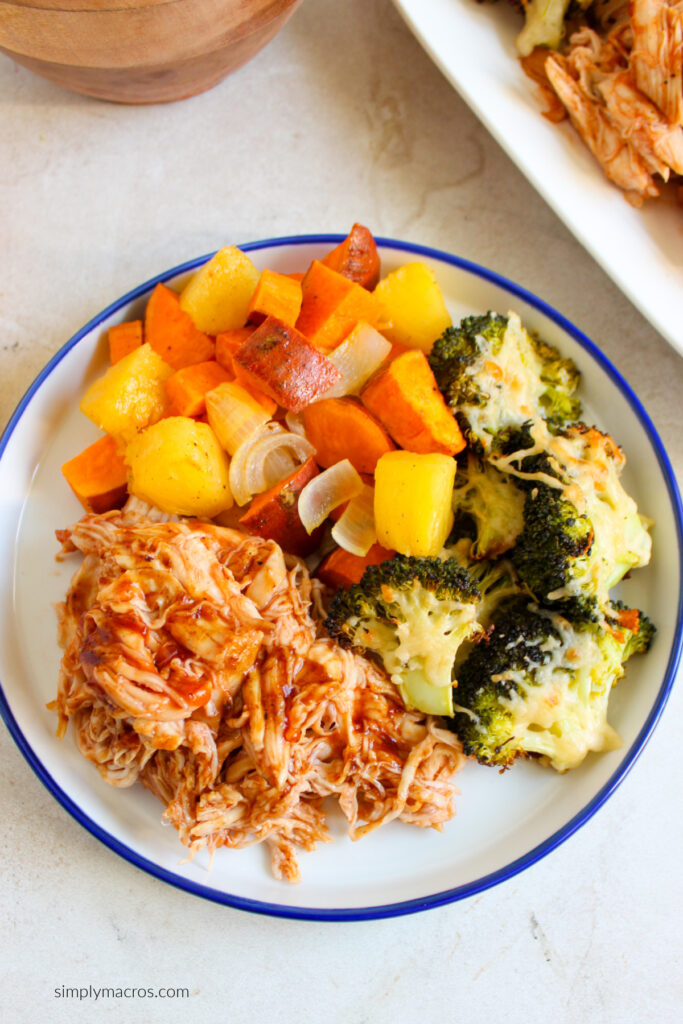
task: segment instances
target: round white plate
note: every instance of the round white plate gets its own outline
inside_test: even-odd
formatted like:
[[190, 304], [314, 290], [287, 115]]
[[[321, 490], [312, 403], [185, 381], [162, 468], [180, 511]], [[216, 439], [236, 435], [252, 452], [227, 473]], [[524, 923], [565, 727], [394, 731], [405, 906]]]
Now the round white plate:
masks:
[[[159, 279], [178, 286], [207, 256], [176, 268], [136, 288], [90, 322], [55, 355], [23, 398], [0, 441], [0, 552], [6, 569], [0, 587], [0, 617], [4, 633], [0, 651], [0, 709], [10, 731], [33, 770], [73, 817], [113, 850], [150, 873], [195, 894], [236, 907], [275, 915], [319, 919], [361, 919], [413, 912], [463, 898], [505, 880], [548, 853], [588, 820], [621, 782], [653, 730], [672, 685], [681, 649], [681, 503], [669, 462], [649, 418], [628, 385], [587, 338], [543, 302], [497, 275], [447, 254], [401, 242], [379, 240], [383, 273], [418, 258], [434, 269], [454, 319], [473, 312], [517, 310], [525, 324], [575, 360], [583, 374], [584, 419], [610, 431], [629, 456], [623, 480], [645, 514], [655, 519], [653, 563], [622, 585], [620, 596], [652, 617], [659, 631], [648, 655], [633, 659], [611, 700], [611, 721], [624, 739], [621, 750], [587, 758], [581, 767], [563, 776], [530, 763], [518, 764], [505, 775], [469, 762], [458, 778], [457, 814], [441, 833], [392, 823], [354, 844], [347, 839], [340, 816], [331, 814], [334, 841], [300, 857], [302, 880], [297, 887], [272, 879], [264, 848], [217, 852], [211, 870], [205, 855], [183, 864], [185, 852], [172, 827], [161, 824], [161, 806], [142, 786], [120, 791], [108, 786], [77, 750], [69, 734], [61, 743], [55, 737], [56, 716], [45, 708], [56, 692], [59, 661], [54, 603], [62, 599], [76, 565], [75, 557], [57, 563], [55, 530], [77, 521], [82, 510], [62, 478], [60, 466], [99, 435], [77, 407], [84, 389], [107, 365], [106, 331], [110, 325], [142, 314], [147, 296]], [[245, 245], [256, 265], [286, 272], [302, 270], [340, 241], [341, 236], [307, 236], [272, 240]]]

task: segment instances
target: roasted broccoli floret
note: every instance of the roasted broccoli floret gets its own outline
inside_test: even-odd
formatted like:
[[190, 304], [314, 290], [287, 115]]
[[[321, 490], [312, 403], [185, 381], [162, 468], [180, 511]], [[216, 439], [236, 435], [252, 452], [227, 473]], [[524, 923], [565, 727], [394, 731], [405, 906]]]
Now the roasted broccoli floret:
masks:
[[527, 492], [523, 513], [523, 527], [509, 556], [520, 577], [538, 599], [547, 602], [557, 601], [559, 609], [591, 619], [598, 619], [600, 614], [597, 596], [591, 592], [591, 583], [587, 569], [594, 538], [592, 523], [587, 517], [579, 512], [573, 503], [563, 498], [562, 492], [545, 484], [536, 484]]
[[473, 539], [470, 555], [473, 559], [487, 559], [496, 558], [512, 548], [524, 525], [523, 514], [525, 495], [511, 476], [500, 472], [491, 465], [469, 452], [465, 461], [458, 469], [453, 493], [454, 529], [452, 536], [470, 535]]
[[591, 5], [594, 0], [528, 0], [525, 6], [525, 25], [516, 40], [517, 51], [521, 57], [528, 56], [537, 46], [558, 49], [566, 30], [566, 23]]
[[452, 711], [452, 672], [457, 650], [463, 642], [481, 630], [476, 617], [481, 591], [474, 578], [455, 558], [425, 558], [397, 555], [391, 559], [366, 569], [359, 584], [337, 592], [331, 603], [325, 625], [329, 634], [343, 646], [371, 652], [380, 657], [387, 671], [398, 685], [406, 705], [429, 713], [449, 715]]
[[521, 596], [533, 602], [533, 595], [527, 586], [522, 582], [513, 565], [507, 558], [503, 557], [490, 560], [477, 560], [472, 557], [473, 543], [471, 538], [462, 537], [446, 547], [443, 552], [444, 556], [455, 558], [469, 573], [474, 580], [481, 596], [476, 612], [476, 618], [481, 630], [475, 633], [460, 646], [453, 667], [454, 683], [457, 687], [458, 667], [465, 662], [473, 645], [479, 643], [482, 637], [490, 628], [500, 611], [513, 600]]
[[[523, 524], [509, 557], [521, 578], [540, 602], [545, 603], [557, 601], [556, 610], [597, 621], [601, 615], [597, 597], [590, 589], [587, 574], [587, 560], [593, 546], [594, 532], [591, 520], [570, 500], [564, 496], [567, 479], [562, 466], [550, 456], [548, 446], [553, 445], [557, 433], [536, 429], [528, 422], [519, 427], [508, 428], [497, 435], [491, 458], [499, 465], [515, 473], [516, 484], [525, 494], [522, 516]], [[534, 433], [540, 436], [541, 444], [537, 443]], [[586, 587], [582, 587], [578, 580], [584, 580]]]
[[448, 723], [462, 741], [465, 752], [482, 763], [507, 768], [517, 759], [535, 755], [560, 772], [576, 767], [590, 751], [603, 751], [617, 748], [621, 741], [607, 720], [608, 699], [613, 686], [624, 673], [623, 664], [631, 654], [647, 649], [654, 628], [636, 612], [631, 617], [632, 630], [623, 625], [608, 631], [593, 623], [573, 623], [556, 612], [535, 606], [528, 597], [518, 596], [502, 607], [486, 637], [471, 649], [468, 657], [458, 670], [454, 717]]
[[447, 402], [454, 410], [460, 402], [483, 407], [488, 401], [488, 392], [480, 388], [471, 369], [486, 355], [493, 357], [500, 351], [507, 326], [507, 318], [492, 312], [485, 315], [465, 317], [458, 326], [448, 327], [434, 345], [429, 356], [429, 362], [439, 387]]
[[572, 396], [579, 382], [579, 372], [570, 360], [562, 359], [554, 348], [534, 338], [524, 329], [517, 314], [511, 313], [506, 317], [491, 312], [484, 316], [466, 317], [458, 327], [449, 327], [435, 343], [429, 356], [429, 361], [439, 388], [471, 444], [485, 455], [490, 450], [498, 431], [521, 426], [531, 418], [559, 424], [577, 419], [580, 413], [580, 402]]
[[[489, 456], [494, 465], [504, 459], [508, 459], [526, 470], [539, 469], [538, 461], [532, 463], [527, 461], [522, 463], [522, 459], [539, 458], [539, 451], [543, 451], [543, 445], [537, 445], [533, 435], [534, 426], [531, 420], [527, 420], [520, 425], [510, 425], [498, 431], [492, 441]], [[535, 449], [535, 456], [523, 454], [530, 449]], [[543, 465], [544, 469], [548, 464], [546, 459]], [[547, 433], [551, 433], [548, 429]]]
[[524, 524], [510, 557], [520, 576], [541, 603], [556, 602], [555, 608], [569, 614], [599, 620], [609, 606], [609, 592], [631, 569], [648, 564], [651, 545], [647, 524], [639, 514], [635, 503], [622, 486], [620, 477], [625, 461], [623, 454], [610, 436], [582, 423], [575, 423], [553, 433], [529, 424], [500, 433], [491, 457], [495, 465], [514, 474], [518, 485], [526, 491], [523, 515]]
[[616, 633], [624, 632], [625, 648], [624, 662], [634, 654], [644, 653], [648, 650], [655, 636], [656, 628], [649, 618], [637, 609], [630, 609], [622, 601], [613, 601], [607, 619], [609, 628]]
[[573, 396], [580, 382], [580, 374], [574, 363], [569, 359], [561, 357], [557, 350], [539, 338], [531, 336], [532, 344], [541, 363], [540, 379], [547, 387], [540, 397], [540, 402], [546, 419], [552, 427], [575, 421], [581, 413], [580, 401]]

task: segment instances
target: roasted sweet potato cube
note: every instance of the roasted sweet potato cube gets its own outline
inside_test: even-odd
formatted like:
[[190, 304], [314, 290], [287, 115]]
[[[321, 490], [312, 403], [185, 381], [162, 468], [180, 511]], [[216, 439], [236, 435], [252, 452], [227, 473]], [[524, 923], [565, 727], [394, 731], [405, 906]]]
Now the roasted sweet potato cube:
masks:
[[385, 452], [394, 450], [395, 446], [381, 424], [357, 399], [349, 397], [318, 400], [310, 405], [303, 411], [303, 419], [306, 435], [316, 450], [316, 457], [320, 466], [327, 468], [347, 457], [358, 473], [373, 474], [378, 460]]
[[378, 371], [361, 393], [361, 401], [380, 421], [388, 433], [401, 448], [418, 453], [441, 453], [452, 457], [466, 446], [457, 422], [441, 395], [424, 352], [419, 349], [407, 349]]
[[334, 270], [370, 291], [374, 289], [379, 281], [380, 271], [380, 260], [375, 241], [369, 229], [358, 223], [355, 223], [346, 239], [328, 254], [322, 261], [324, 265]]
[[127, 496], [127, 467], [114, 439], [108, 435], [101, 438], [62, 466], [62, 473], [85, 510], [92, 513], [102, 513], [123, 506]]
[[259, 324], [268, 316], [274, 316], [291, 325], [295, 324], [300, 311], [302, 300], [302, 288], [300, 283], [287, 276], [265, 268], [262, 272], [247, 309], [247, 319], [250, 323]]
[[141, 320], [135, 320], [113, 325], [108, 332], [108, 338], [110, 357], [110, 362], [112, 366], [125, 356], [143, 344], [143, 325]]
[[238, 521], [249, 532], [265, 538], [275, 540], [286, 552], [303, 557], [312, 553], [320, 543], [322, 528], [315, 529], [310, 536], [305, 529], [298, 514], [298, 497], [304, 486], [319, 473], [315, 458], [311, 457], [289, 476], [269, 490], [253, 499], [248, 510]]
[[215, 359], [185, 367], [172, 375], [164, 384], [168, 396], [173, 406], [179, 415], [190, 417], [199, 417], [206, 412], [206, 395], [218, 385], [231, 379], [230, 375]]
[[280, 405], [293, 412], [301, 411], [317, 396], [341, 379], [341, 372], [295, 328], [274, 317], [268, 317], [243, 344], [234, 356], [234, 365], [241, 367], [240, 380], [246, 379], [254, 387], [264, 392]]
[[392, 558], [396, 552], [374, 543], [365, 556], [358, 556], [338, 547], [323, 559], [315, 574], [322, 582], [333, 589], [347, 588], [360, 582], [366, 568], [372, 565], [377, 565]]
[[180, 306], [180, 298], [178, 294], [159, 282], [151, 295], [147, 305], [145, 319], [145, 339], [164, 361], [175, 370], [214, 358], [215, 346], [214, 340], [196, 327], [191, 318]]
[[219, 363], [230, 373], [234, 373], [233, 358], [234, 355], [255, 329], [255, 325], [249, 325], [247, 326], [238, 328], [219, 333], [216, 337], [215, 348], [215, 359]]
[[313, 261], [302, 283], [302, 307], [295, 326], [319, 349], [330, 350], [340, 343], [358, 321], [364, 321], [376, 328], [380, 328], [382, 321], [381, 309], [374, 295], [358, 284], [319, 261]]
[[216, 336], [216, 361], [230, 374], [260, 403], [271, 417], [277, 409], [277, 403], [263, 391], [253, 386], [253, 379], [234, 359], [234, 355], [256, 329], [255, 325], [251, 324], [246, 326], [222, 332]]

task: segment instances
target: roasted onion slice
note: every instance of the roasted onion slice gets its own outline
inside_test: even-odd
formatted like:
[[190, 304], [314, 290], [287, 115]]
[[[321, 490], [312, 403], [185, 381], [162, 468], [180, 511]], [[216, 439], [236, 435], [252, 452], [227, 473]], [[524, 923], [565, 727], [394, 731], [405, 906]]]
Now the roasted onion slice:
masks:
[[347, 458], [325, 470], [306, 484], [299, 495], [298, 508], [300, 518], [306, 530], [310, 534], [320, 525], [335, 508], [361, 494], [364, 486], [363, 480]]
[[229, 482], [236, 503], [241, 506], [247, 504], [253, 495], [264, 492], [294, 472], [297, 466], [316, 453], [315, 449], [306, 438], [284, 430], [278, 422], [271, 421], [255, 431], [237, 450], [230, 463]]

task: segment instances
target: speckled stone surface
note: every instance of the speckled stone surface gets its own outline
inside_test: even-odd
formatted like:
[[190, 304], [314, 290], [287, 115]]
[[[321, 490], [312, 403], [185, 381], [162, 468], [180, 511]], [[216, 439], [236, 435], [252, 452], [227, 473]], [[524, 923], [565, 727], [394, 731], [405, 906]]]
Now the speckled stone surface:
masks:
[[[381, 234], [434, 245], [491, 267], [544, 297], [597, 342], [639, 394], [663, 439], [680, 479], [683, 475], [681, 420], [683, 362], [636, 311], [543, 202], [434, 67], [387, 0], [306, 0], [281, 34], [249, 65], [204, 96], [166, 107], [124, 108], [69, 94], [0, 57], [0, 420], [4, 424], [24, 390], [49, 357], [90, 317], [142, 279], [226, 243], [303, 232], [344, 231], [357, 219]], [[0, 729], [0, 811], [2, 823], [0, 1001], [5, 1019], [21, 1024], [56, 1022], [257, 1021], [395, 1024], [410, 1021], [568, 1022], [678, 1021], [683, 991], [681, 968], [681, 686], [676, 687], [655, 735], [621, 787], [590, 822], [550, 856], [505, 884], [466, 901], [409, 918], [337, 925], [266, 919], [209, 904], [168, 887], [120, 860], [76, 824], [34, 777], [4, 728]], [[187, 999], [68, 1000], [54, 996], [60, 986], [187, 986]]]

